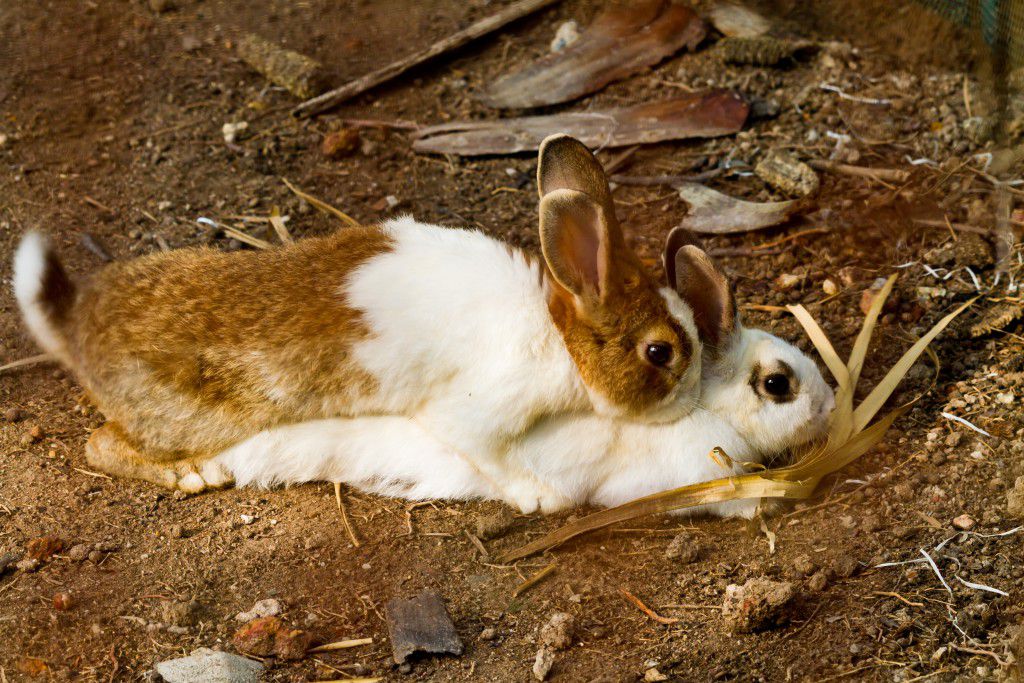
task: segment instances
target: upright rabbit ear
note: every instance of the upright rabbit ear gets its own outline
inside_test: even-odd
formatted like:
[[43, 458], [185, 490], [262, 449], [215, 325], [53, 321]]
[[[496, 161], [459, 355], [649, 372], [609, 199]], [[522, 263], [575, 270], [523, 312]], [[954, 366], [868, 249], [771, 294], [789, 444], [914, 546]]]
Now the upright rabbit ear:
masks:
[[566, 289], [576, 296], [590, 301], [603, 299], [608, 292], [611, 263], [610, 227], [604, 209], [589, 196], [581, 192], [569, 189], [557, 189], [545, 195], [540, 202], [540, 232], [543, 255], [554, 278]]
[[669, 286], [676, 287], [676, 277], [675, 256], [681, 247], [689, 245], [702, 249], [702, 244], [694, 233], [682, 226], [678, 226], [671, 231], [666, 239], [666, 244], [662, 256], [662, 261]]
[[538, 153], [537, 183], [540, 198], [560, 189], [574, 190], [588, 196], [602, 207], [614, 219], [613, 205], [606, 175], [602, 166], [586, 146], [578, 140], [562, 133], [547, 137], [541, 144]]
[[665, 262], [673, 264], [670, 273], [671, 282], [680, 296], [692, 309], [696, 325], [703, 342], [711, 347], [721, 347], [735, 330], [737, 319], [735, 302], [728, 282], [724, 274], [704, 251], [678, 237], [675, 250], [670, 250], [672, 235], [665, 252]]
[[553, 135], [545, 139], [540, 146], [538, 164], [538, 187], [540, 198], [540, 236], [544, 257], [555, 279], [573, 295], [592, 302], [604, 300], [613, 285], [613, 271], [618, 260], [631, 258], [616, 219], [608, 181], [600, 163], [583, 143], [567, 135]]

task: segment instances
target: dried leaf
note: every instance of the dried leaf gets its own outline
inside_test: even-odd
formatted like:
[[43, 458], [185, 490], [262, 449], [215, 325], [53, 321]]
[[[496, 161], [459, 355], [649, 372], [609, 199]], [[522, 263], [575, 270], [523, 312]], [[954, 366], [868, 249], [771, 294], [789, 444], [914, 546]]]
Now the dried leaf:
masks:
[[979, 320], [970, 327], [969, 333], [972, 338], [976, 338], [1004, 328], [1024, 316], [1024, 306], [1020, 302], [1004, 301], [996, 304], [984, 312]]
[[688, 94], [678, 98], [612, 110], [511, 118], [491, 121], [467, 121], [447, 123], [419, 129], [412, 147], [415, 151], [469, 156], [495, 154], [512, 154], [536, 151], [544, 138], [555, 133], [567, 133], [593, 148], [609, 148], [679, 139], [713, 137], [731, 134], [740, 130], [747, 117], [749, 106], [736, 94], [723, 90], [714, 90], [709, 92]]
[[789, 219], [803, 204], [798, 200], [763, 203], [741, 200], [696, 183], [683, 183], [678, 186], [679, 195], [689, 206], [689, 210], [680, 225], [694, 232], [708, 234], [724, 234], [753, 231], [777, 225]]
[[684, 5], [662, 0], [640, 0], [636, 2], [613, 4], [600, 14], [575, 43], [560, 52], [550, 54], [516, 72], [501, 78], [490, 87], [482, 101], [489, 106], [497, 108], [529, 108], [566, 102], [596, 91], [612, 82], [629, 76], [670, 56], [683, 47], [693, 49], [706, 36], [706, 26], [693, 11]]

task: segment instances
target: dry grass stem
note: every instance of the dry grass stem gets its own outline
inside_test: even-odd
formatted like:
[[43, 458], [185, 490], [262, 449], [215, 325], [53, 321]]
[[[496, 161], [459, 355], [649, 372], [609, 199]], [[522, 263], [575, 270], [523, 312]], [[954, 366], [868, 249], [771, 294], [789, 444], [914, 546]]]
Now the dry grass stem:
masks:
[[660, 616], [648, 607], [637, 597], [625, 589], [620, 587], [619, 591], [627, 600], [633, 604], [645, 614], [659, 623], [666, 625], [678, 623], [680, 619], [676, 618]]
[[0, 373], [11, 370], [36, 364], [43, 362], [53, 361], [57, 360], [49, 354], [39, 354], [34, 356], [33, 356], [8, 363], [0, 366]]
[[352, 648], [364, 645], [368, 645], [373, 643], [373, 637], [350, 639], [328, 643], [310, 649], [307, 653], [320, 653]]
[[855, 407], [853, 400], [875, 326], [895, 281], [893, 275], [874, 299], [847, 362], [843, 362], [818, 324], [802, 305], [786, 307], [803, 327], [837, 383], [836, 408], [831, 416], [827, 440], [800, 448], [791, 465], [699, 483], [651, 495], [613, 508], [605, 509], [564, 526], [500, 558], [501, 562], [508, 563], [550, 548], [589, 531], [638, 517], [730, 500], [749, 498], [775, 498], [804, 499], [811, 496], [822, 478], [841, 469], [868, 451], [879, 442], [896, 419], [907, 411], [917, 399], [899, 407], [872, 423], [876, 415], [893, 393], [902, 379], [931, 343], [957, 316], [973, 303], [974, 298], [944, 317], [908, 350], [863, 401]]
[[289, 244], [294, 242], [294, 241], [288, 230], [277, 206], [274, 206], [269, 217], [269, 221], [274, 229], [280, 241], [284, 244]]
[[522, 583], [513, 591], [512, 597], [514, 598], [530, 589], [539, 583], [556, 570], [558, 564], [552, 563], [544, 568]]
[[334, 490], [337, 507], [341, 514], [343, 524], [353, 546], [357, 548], [361, 546], [360, 542], [356, 536], [348, 518], [346, 506], [344, 504], [341, 493], [341, 486], [339, 482], [334, 482]]
[[359, 226], [358, 222], [337, 208], [298, 189], [286, 179], [282, 177], [281, 179], [291, 192], [307, 202], [320, 211], [339, 218], [342, 222], [349, 226]]

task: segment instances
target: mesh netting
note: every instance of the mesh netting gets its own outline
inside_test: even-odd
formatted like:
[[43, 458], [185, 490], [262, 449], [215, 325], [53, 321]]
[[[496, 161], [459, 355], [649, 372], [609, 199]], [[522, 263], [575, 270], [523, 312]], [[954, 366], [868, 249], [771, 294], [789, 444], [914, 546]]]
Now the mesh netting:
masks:
[[993, 52], [993, 56], [1015, 66], [1024, 65], [1024, 0], [918, 0], [919, 3], [971, 30], [977, 31]]

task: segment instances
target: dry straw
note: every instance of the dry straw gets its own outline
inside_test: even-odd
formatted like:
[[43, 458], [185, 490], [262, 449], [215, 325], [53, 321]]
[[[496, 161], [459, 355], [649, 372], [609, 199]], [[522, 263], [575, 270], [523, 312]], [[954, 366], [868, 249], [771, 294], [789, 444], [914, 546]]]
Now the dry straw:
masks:
[[804, 328], [837, 383], [836, 408], [831, 416], [827, 441], [806, 446], [795, 456], [793, 464], [686, 486], [658, 493], [584, 517], [514, 551], [501, 558], [501, 562], [511, 562], [558, 545], [580, 534], [639, 517], [730, 500], [750, 498], [775, 498], [804, 499], [811, 496], [823, 477], [841, 469], [868, 451], [880, 441], [894, 421], [912, 405], [913, 401], [895, 409], [872, 424], [872, 420], [928, 345], [962, 312], [975, 300], [967, 302], [943, 318], [908, 350], [863, 401], [855, 407], [853, 399], [865, 360], [869, 344], [880, 313], [896, 279], [894, 274], [873, 301], [847, 362], [843, 362], [820, 327], [802, 305], [787, 307]]

